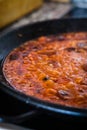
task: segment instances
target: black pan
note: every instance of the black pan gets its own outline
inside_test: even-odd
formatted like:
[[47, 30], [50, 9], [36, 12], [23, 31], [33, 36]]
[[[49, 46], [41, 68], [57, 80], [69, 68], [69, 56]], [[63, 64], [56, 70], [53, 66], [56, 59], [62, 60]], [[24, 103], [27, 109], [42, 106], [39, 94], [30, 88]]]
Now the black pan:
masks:
[[68, 32], [72, 32], [87, 31], [87, 19], [63, 19], [59, 20], [52, 20], [41, 22], [36, 23], [18, 28], [14, 30], [12, 30], [5, 32], [0, 35], [0, 59], [1, 65], [0, 70], [1, 68], [0, 77], [0, 89], [4, 90], [6, 92], [12, 96], [13, 96], [18, 99], [24, 102], [25, 104], [34, 106], [35, 110], [33, 112], [33, 110], [18, 117], [12, 118], [0, 118], [0, 121], [4, 121], [17, 122], [18, 120], [22, 120], [24, 118], [29, 118], [35, 114], [37, 112], [39, 113], [44, 112], [52, 115], [56, 117], [67, 118], [65, 117], [80, 119], [87, 119], [87, 109], [81, 109], [70, 107], [63, 106], [59, 104], [59, 105], [51, 103], [36, 99], [35, 97], [27, 96], [17, 91], [9, 85], [6, 82], [4, 76], [3, 78], [2, 69], [2, 62], [3, 60], [12, 49], [18, 46], [28, 40], [30, 40], [38, 37], [44, 35], [56, 34], [61, 33]]

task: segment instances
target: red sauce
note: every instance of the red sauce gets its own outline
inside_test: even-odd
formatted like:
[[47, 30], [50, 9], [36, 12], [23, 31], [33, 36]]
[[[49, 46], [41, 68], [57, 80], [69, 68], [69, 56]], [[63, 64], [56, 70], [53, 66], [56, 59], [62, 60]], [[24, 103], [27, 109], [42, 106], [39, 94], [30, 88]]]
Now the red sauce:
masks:
[[16, 48], [9, 54], [5, 60], [3, 67], [3, 72], [6, 79], [11, 85], [13, 87], [17, 90], [27, 95], [33, 96], [42, 100], [48, 101], [53, 103], [60, 104], [67, 106], [82, 108], [87, 108], [87, 33], [85, 32], [80, 32], [78, 33], [71, 33], [61, 34], [50, 36], [42, 36], [36, 39], [29, 41], [28, 41], [17, 48]]

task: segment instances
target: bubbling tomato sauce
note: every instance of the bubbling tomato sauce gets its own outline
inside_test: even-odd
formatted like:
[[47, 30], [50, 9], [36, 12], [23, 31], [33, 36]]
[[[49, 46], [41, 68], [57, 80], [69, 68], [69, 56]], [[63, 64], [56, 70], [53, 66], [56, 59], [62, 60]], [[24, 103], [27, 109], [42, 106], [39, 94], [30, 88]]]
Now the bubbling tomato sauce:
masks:
[[41, 100], [48, 101], [52, 103], [60, 104], [66, 106], [81, 108], [87, 108], [87, 33], [85, 32], [71, 32], [73, 33], [55, 34], [57, 35], [45, 36], [41, 36], [36, 39], [28, 41], [11, 51], [7, 57], [6, 58], [3, 65], [3, 73], [6, 79], [11, 85], [12, 87], [26, 95], [32, 96], [37, 98]]

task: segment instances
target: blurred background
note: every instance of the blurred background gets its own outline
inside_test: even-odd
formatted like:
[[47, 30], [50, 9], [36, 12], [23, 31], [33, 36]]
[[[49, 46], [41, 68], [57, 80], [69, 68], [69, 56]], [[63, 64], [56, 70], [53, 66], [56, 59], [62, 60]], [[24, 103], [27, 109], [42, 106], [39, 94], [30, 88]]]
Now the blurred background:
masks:
[[0, 0], [0, 31], [7, 28], [7, 27], [12, 28], [13, 28], [27, 24], [39, 21], [57, 18], [72, 17], [86, 17], [87, 15], [87, 0]]

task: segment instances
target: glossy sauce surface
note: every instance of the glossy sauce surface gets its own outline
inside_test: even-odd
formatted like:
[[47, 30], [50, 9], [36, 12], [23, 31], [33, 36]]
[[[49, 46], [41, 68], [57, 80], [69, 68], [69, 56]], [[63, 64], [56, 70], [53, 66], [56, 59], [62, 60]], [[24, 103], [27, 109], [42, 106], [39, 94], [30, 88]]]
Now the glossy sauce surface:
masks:
[[36, 39], [29, 41], [28, 41], [17, 48], [16, 48], [9, 54], [5, 60], [3, 67], [3, 72], [6, 79], [11, 85], [11, 86], [25, 94], [33, 96], [42, 100], [45, 100], [53, 103], [60, 104], [67, 106], [82, 108], [87, 108], [87, 33], [85, 32], [80, 32], [76, 33], [72, 33], [60, 34], [56, 35], [46, 36], [42, 36]]

